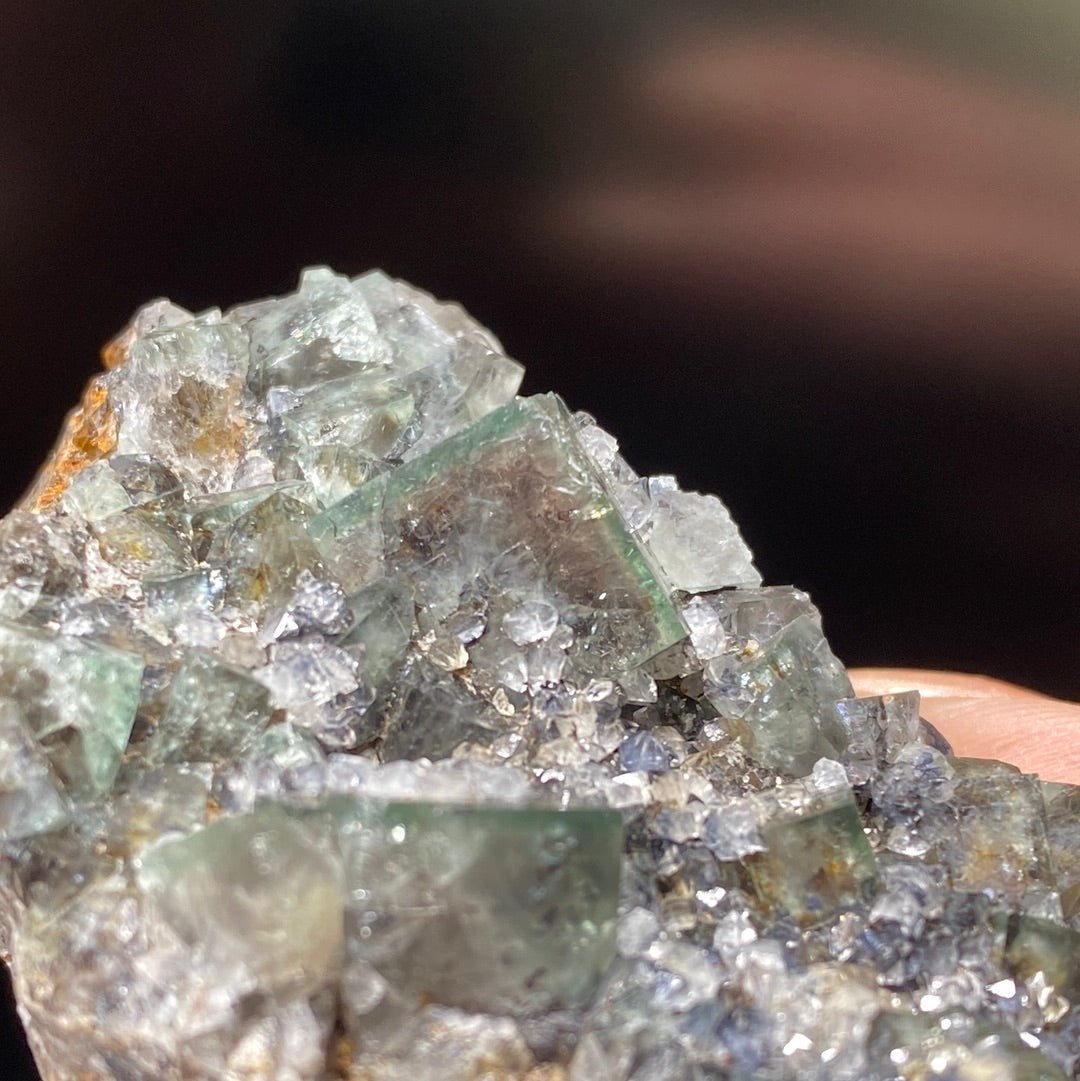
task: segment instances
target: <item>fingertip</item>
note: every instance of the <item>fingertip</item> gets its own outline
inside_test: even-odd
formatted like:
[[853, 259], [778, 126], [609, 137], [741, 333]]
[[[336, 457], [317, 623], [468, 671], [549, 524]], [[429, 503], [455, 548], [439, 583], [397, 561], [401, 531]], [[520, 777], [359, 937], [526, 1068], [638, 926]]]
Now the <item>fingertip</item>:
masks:
[[923, 698], [1045, 698], [1040, 693], [1006, 681], [979, 674], [929, 669], [907, 668], [862, 667], [849, 669], [849, 675], [859, 695], [880, 695], [918, 689]]

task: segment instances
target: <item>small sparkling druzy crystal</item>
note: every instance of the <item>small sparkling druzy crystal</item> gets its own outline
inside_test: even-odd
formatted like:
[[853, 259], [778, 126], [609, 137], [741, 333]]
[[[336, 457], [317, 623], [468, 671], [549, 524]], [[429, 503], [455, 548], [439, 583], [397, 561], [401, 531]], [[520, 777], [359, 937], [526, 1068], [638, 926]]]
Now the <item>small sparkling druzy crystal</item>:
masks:
[[553, 395], [517, 397], [522, 368], [460, 310], [374, 272], [352, 280], [315, 268], [294, 295], [195, 316], [164, 300], [148, 305], [116, 340], [30, 492], [0, 527], [0, 936], [32, 1047], [47, 1081], [796, 1081], [1062, 1081], [1080, 1069], [1080, 789], [1043, 783], [1000, 763], [955, 759], [919, 720], [917, 693], [857, 700], [805, 593], [763, 585], [720, 500], [631, 472], [612, 437]]

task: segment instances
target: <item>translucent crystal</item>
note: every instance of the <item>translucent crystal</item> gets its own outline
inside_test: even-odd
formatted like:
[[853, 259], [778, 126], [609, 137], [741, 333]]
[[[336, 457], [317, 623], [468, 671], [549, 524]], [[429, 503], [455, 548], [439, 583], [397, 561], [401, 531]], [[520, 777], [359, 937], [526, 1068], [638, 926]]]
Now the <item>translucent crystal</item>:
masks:
[[558, 611], [555, 606], [543, 601], [523, 601], [508, 612], [503, 618], [503, 626], [507, 634], [515, 644], [521, 646], [549, 638], [558, 625]]
[[1080, 930], [1080, 787], [1064, 784], [1052, 784], [1044, 782], [1041, 787], [1047, 816], [1047, 838], [1062, 905], [1064, 917], [1075, 930]]
[[103, 794], [112, 784], [131, 733], [140, 692], [143, 661], [139, 657], [77, 638], [49, 635], [20, 625], [0, 623], [0, 693], [13, 702], [23, 724], [66, 789], [78, 800]]
[[302, 388], [348, 373], [352, 369], [362, 370], [385, 365], [389, 355], [387, 343], [379, 336], [374, 315], [363, 294], [350, 286], [348, 280], [321, 266], [303, 271], [297, 292], [293, 297], [244, 305], [235, 310], [234, 315], [247, 331], [260, 379], [269, 387], [280, 386]]
[[845, 908], [862, 905], [870, 900], [877, 888], [877, 871], [873, 852], [866, 838], [853, 799], [848, 791], [794, 818], [777, 817], [760, 828], [763, 851], [747, 856], [747, 863], [755, 888], [764, 904], [782, 909], [803, 925], [821, 923]]
[[403, 758], [446, 758], [463, 742], [470, 739], [488, 742], [501, 728], [498, 712], [487, 702], [472, 695], [461, 681], [455, 679], [434, 665], [418, 659], [403, 672], [397, 681], [395, 701], [388, 706], [383, 727], [382, 757], [387, 761]]
[[275, 642], [269, 649], [269, 664], [257, 674], [270, 690], [271, 703], [276, 707], [298, 711], [310, 706], [324, 704], [341, 695], [355, 691], [361, 682], [356, 661], [347, 651], [328, 642], [320, 635]]
[[218, 762], [241, 755], [252, 746], [270, 716], [269, 697], [266, 687], [251, 678], [249, 674], [206, 653], [191, 651], [186, 657], [170, 686], [164, 712], [153, 739], [147, 745], [148, 761]]
[[111, 405], [119, 420], [116, 439], [116, 453], [151, 456], [175, 472], [184, 481], [212, 491], [226, 491], [232, 486], [249, 455], [255, 454], [255, 427], [246, 385], [249, 363], [247, 338], [238, 326], [222, 321], [217, 312], [133, 337], [122, 366], [104, 376]]
[[340, 866], [332, 854], [321, 852], [310, 831], [302, 829], [271, 805], [250, 815], [221, 820], [188, 839], [162, 844], [140, 858], [139, 874], [140, 888], [161, 907], [166, 920], [188, 943], [198, 943], [221, 973], [243, 980], [254, 978], [270, 993], [316, 987], [330, 978], [339, 957], [342, 897]]
[[903, 748], [920, 738], [919, 698], [918, 692], [908, 692], [903, 694], [866, 698], [845, 699], [837, 702], [836, 709], [848, 738], [848, 760], [853, 779], [862, 782], [868, 781], [878, 768], [894, 761]]
[[709, 662], [707, 673], [708, 698], [722, 716], [732, 718], [734, 730], [743, 737], [749, 754], [761, 764], [801, 777], [822, 757], [841, 758], [847, 750], [849, 736], [836, 711], [836, 701], [851, 696], [851, 685], [842, 666], [832, 653], [813, 616], [801, 613], [770, 638], [751, 637], [739, 653]]
[[128, 576], [136, 579], [165, 577], [182, 574], [195, 567], [189, 539], [143, 508], [133, 508], [111, 516], [99, 522], [94, 530], [103, 558]]
[[659, 652], [686, 634], [668, 595], [643, 552], [629, 536], [586, 456], [577, 449], [569, 415], [552, 396], [524, 399], [502, 408], [430, 452], [360, 488], [354, 495], [316, 517], [310, 529], [331, 566], [348, 581], [382, 562], [382, 571], [408, 581], [417, 600], [437, 622], [454, 612], [464, 591], [480, 589], [491, 606], [509, 616], [526, 600], [521, 590], [544, 590], [561, 605], [560, 615], [575, 634], [571, 669], [584, 675], [616, 675]]
[[[415, 804], [392, 804], [371, 810], [358, 807], [343, 808], [340, 826], [350, 908], [346, 926], [351, 964], [374, 968], [390, 988], [411, 998], [485, 1012], [526, 1014], [556, 1007], [572, 1007], [585, 1002], [613, 957], [621, 824], [618, 815], [604, 811], [491, 810]], [[358, 1040], [363, 1041], [363, 1022], [356, 1017]]]
[[[215, 531], [206, 557], [211, 564], [222, 566], [227, 576], [226, 601], [264, 623], [275, 612], [286, 605], [295, 591], [300, 574], [306, 569], [317, 577], [322, 577], [321, 561], [305, 529], [312, 512], [306, 505], [284, 491], [278, 490], [243, 511], [219, 531]], [[200, 518], [196, 527], [208, 528], [206, 518]]]
[[961, 889], [981, 890], [1016, 905], [1024, 903], [1026, 893], [1028, 905], [1039, 905], [1045, 895], [1054, 891], [1055, 881], [1047, 840], [1045, 810], [1037, 778], [996, 763], [956, 758], [958, 796], [963, 800], [963, 813], [958, 814], [953, 842], [942, 851], [941, 859], [950, 869], [954, 884]]
[[1028, 1046], [1010, 1028], [958, 1011], [931, 1014], [916, 1017], [884, 1012], [875, 1022], [870, 1034], [871, 1066], [868, 1076], [876, 1081], [912, 1081], [926, 1077], [950, 1077], [960, 1081], [977, 1081], [991, 1077], [998, 1081], [1065, 1081], [1067, 1074], [1035, 1047]]
[[650, 488], [650, 516], [642, 531], [650, 550], [673, 585], [688, 592], [701, 592], [733, 586], [758, 585], [761, 580], [751, 561], [750, 553], [723, 504], [715, 497], [677, 490], [672, 479], [670, 484], [652, 484]]
[[373, 696], [373, 713], [383, 709], [414, 632], [414, 605], [411, 592], [405, 584], [396, 579], [386, 577], [347, 598], [353, 625], [338, 641], [338, 645], [352, 655], [362, 666], [364, 684], [371, 689]]
[[1008, 916], [1001, 913], [995, 921], [1004, 936], [1002, 947], [1006, 964], [1011, 976], [1022, 984], [1035, 1002], [1051, 1015], [1046, 1020], [1054, 1024], [1067, 1012], [1080, 1004], [1080, 934], [1053, 921], [1014, 913]]
[[620, 765], [628, 771], [665, 771], [669, 765], [668, 756], [659, 740], [647, 730], [642, 730], [627, 738], [619, 748]]
[[702, 839], [708, 848], [721, 860], [738, 860], [757, 852], [765, 851], [765, 845], [760, 834], [756, 809], [746, 801], [710, 810], [704, 821]]
[[9, 699], [0, 701], [0, 737], [6, 752], [0, 766], [0, 829], [6, 837], [17, 840], [36, 834], [49, 832], [68, 822], [71, 810], [61, 792], [61, 785], [51, 770], [41, 748], [35, 744], [16, 704]]

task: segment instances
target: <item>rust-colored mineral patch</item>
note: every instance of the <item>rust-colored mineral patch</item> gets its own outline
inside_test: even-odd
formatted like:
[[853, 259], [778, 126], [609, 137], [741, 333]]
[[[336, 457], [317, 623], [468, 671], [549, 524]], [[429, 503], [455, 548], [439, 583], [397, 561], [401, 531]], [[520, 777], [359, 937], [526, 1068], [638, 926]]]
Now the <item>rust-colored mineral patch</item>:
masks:
[[100, 351], [100, 356], [104, 369], [111, 370], [124, 363], [128, 357], [131, 335], [127, 333], [122, 333], [104, 345]]
[[68, 486], [72, 477], [86, 467], [110, 454], [115, 449], [118, 433], [118, 425], [116, 415], [109, 401], [108, 391], [99, 375], [90, 382], [80, 405], [68, 415], [61, 437], [55, 450], [21, 503], [24, 508], [39, 511], [50, 509]]

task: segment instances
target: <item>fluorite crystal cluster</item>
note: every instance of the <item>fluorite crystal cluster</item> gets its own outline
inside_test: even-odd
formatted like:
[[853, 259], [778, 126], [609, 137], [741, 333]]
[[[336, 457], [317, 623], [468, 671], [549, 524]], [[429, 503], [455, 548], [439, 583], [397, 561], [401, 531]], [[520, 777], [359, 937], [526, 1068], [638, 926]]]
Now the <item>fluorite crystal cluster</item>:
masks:
[[314, 268], [293, 295], [195, 316], [164, 300], [144, 307], [114, 343], [29, 495], [0, 525], [0, 936], [34, 1054], [47, 1081], [785, 1081], [1062, 1081], [1080, 1069], [1080, 789], [1048, 784], [997, 762], [958, 759], [919, 721], [917, 693], [857, 699], [806, 594], [763, 585], [722, 503], [631, 472], [612, 437], [553, 395], [517, 397], [522, 369], [464, 312], [375, 272], [351, 280]]

